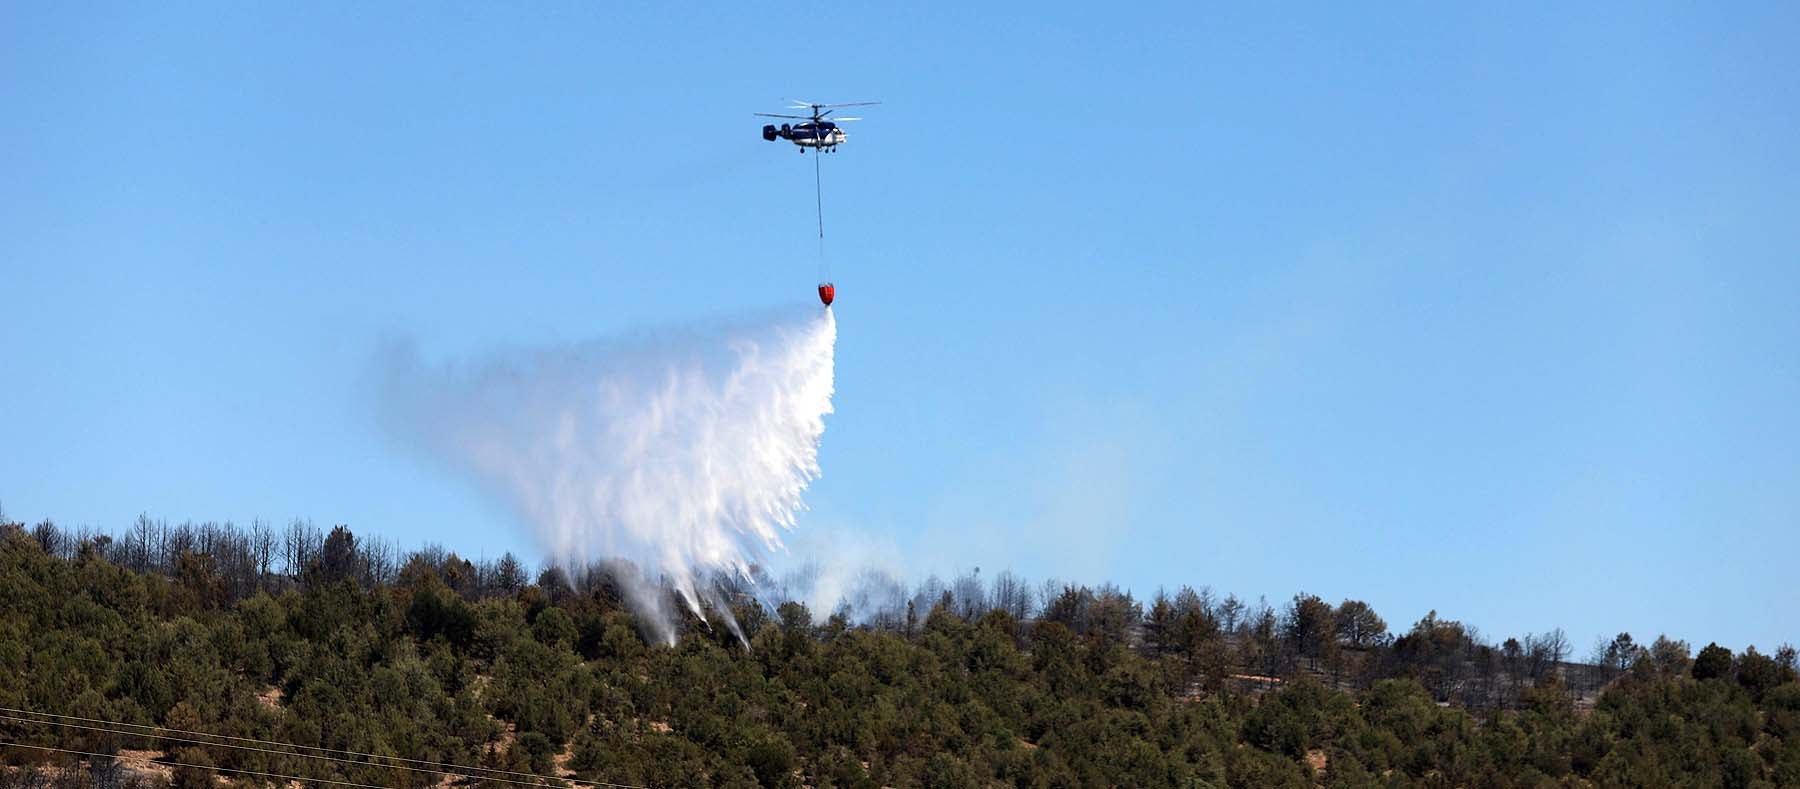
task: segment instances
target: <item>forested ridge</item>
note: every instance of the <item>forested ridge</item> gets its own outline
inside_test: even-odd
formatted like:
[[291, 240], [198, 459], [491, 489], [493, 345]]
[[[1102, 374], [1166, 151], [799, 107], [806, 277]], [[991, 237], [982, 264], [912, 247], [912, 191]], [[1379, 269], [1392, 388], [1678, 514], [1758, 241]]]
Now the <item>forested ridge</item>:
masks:
[[[837, 610], [818, 613], [766, 591], [780, 584], [740, 584], [729, 598], [749, 643], [690, 617], [676, 646], [648, 644], [618, 588], [620, 568], [528, 573], [514, 557], [472, 562], [435, 547], [407, 553], [342, 529], [169, 525], [144, 518], [117, 536], [0, 522], [0, 786], [277, 784], [279, 775], [380, 786], [588, 781], [641, 786], [1800, 786], [1800, 686], [1790, 645], [1766, 654], [1618, 634], [1577, 663], [1561, 630], [1492, 641], [1437, 612], [1394, 630], [1366, 603], [1298, 594], [1278, 607], [1186, 586], [1142, 600], [1116, 588], [1027, 582], [1009, 573], [906, 585], [873, 581]], [[336, 750], [336, 761], [286, 747], [225, 747], [250, 741]], [[480, 781], [442, 776], [465, 767], [486, 768]]]

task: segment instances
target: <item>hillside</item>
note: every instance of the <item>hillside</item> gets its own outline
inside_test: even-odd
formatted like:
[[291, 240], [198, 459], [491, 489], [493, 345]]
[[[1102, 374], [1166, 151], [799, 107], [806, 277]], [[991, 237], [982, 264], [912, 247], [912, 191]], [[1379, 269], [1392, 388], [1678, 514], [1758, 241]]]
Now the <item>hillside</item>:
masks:
[[141, 524], [120, 538], [0, 525], [0, 699], [5, 785], [273, 784], [291, 777], [377, 786], [542, 784], [531, 775], [636, 786], [1277, 786], [1800, 785], [1800, 691], [1791, 648], [1772, 656], [1659, 640], [1646, 649], [1622, 635], [1601, 653], [1604, 664], [1568, 664], [1568, 642], [1556, 632], [1486, 644], [1459, 623], [1430, 615], [1394, 637], [1368, 606], [1299, 595], [1279, 610], [1187, 588], [1145, 604], [1115, 589], [1048, 585], [1032, 595], [1018, 579], [963, 579], [916, 590], [901, 607], [852, 618], [741, 597], [735, 611], [750, 644], [691, 619], [675, 647], [649, 646], [606, 573], [590, 572], [576, 585], [554, 569], [529, 582], [513, 558], [475, 564], [434, 548], [404, 555], [337, 529], [327, 536], [300, 528], [291, 546], [271, 532]]

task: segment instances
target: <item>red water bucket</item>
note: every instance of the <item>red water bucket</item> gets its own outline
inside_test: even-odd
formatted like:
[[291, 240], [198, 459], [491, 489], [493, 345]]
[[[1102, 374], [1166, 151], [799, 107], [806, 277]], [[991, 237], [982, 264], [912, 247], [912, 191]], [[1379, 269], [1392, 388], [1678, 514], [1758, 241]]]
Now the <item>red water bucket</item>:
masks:
[[826, 282], [818, 285], [818, 294], [820, 299], [824, 305], [829, 306], [832, 304], [835, 296], [835, 288], [833, 283]]

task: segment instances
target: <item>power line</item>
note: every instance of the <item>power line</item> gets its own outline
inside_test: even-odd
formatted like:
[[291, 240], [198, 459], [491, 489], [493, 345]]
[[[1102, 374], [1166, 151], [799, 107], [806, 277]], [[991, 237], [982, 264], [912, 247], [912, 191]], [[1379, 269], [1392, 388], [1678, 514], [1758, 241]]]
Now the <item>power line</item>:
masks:
[[[548, 777], [533, 773], [426, 760], [253, 738], [44, 712], [0, 706], [0, 713], [13, 713], [116, 727], [129, 727], [152, 730], [148, 732], [86, 726], [0, 714], [0, 718], [47, 725], [70, 726], [135, 737], [154, 737], [223, 748], [235, 748], [297, 757], [329, 760], [349, 764], [406, 769], [430, 773], [535, 786], [547, 786]], [[314, 750], [324, 753], [318, 754], [283, 751], [167, 736], [156, 732], [167, 732], [285, 748]], [[445, 770], [379, 764], [327, 755], [332, 753], [374, 759], [383, 759], [412, 764], [450, 768]], [[557, 778], [574, 784], [622, 789], [649, 789], [639, 785]], [[501, 774], [534, 779], [523, 781], [502, 778]], [[485, 775], [479, 773], [494, 773], [499, 775]]]
[[[397, 769], [444, 776], [501, 782], [527, 786], [553, 786], [542, 779], [530, 782], [492, 775], [482, 775], [401, 765], [385, 765], [333, 756], [301, 753], [261, 747], [220, 743], [197, 739], [164, 735], [154, 735], [117, 729], [66, 722], [37, 720], [10, 715], [0, 714], [0, 719], [30, 724], [65, 727], [129, 736], [144, 737], [201, 745], [209, 747], [251, 751], [282, 756], [326, 760], [346, 764], [387, 769]], [[487, 770], [493, 768], [469, 768], [479, 770]], [[379, 758], [395, 758], [385, 756]]]
[[[537, 774], [502, 769], [456, 765], [448, 762], [421, 760], [403, 757], [289, 743], [278, 741], [218, 734], [165, 727], [43, 712], [0, 706], [0, 712], [21, 714], [107, 725], [139, 728], [227, 740], [302, 749], [307, 749], [367, 758], [379, 758], [424, 765], [448, 767], [455, 770], [484, 771], [541, 779]], [[131, 736], [161, 736], [143, 732], [114, 732]], [[331, 758], [312, 754], [297, 753], [292, 755], [314, 758]], [[232, 747], [219, 743], [206, 743], [223, 747]]]
[[177, 767], [188, 767], [206, 770], [214, 770], [296, 781], [324, 783], [368, 789], [387, 789], [376, 785], [329, 779], [305, 777], [235, 768], [218, 767], [171, 761], [159, 761], [142, 756], [97, 753], [69, 749], [0, 741], [0, 747], [13, 747], [26, 748], [94, 757], [139, 761]]
[[[162, 738], [225, 748], [241, 748], [307, 758], [323, 759], [353, 764], [370, 764], [366, 762], [326, 755], [279, 751], [207, 741], [199, 741], [163, 735], [155, 732], [169, 732], [297, 749], [306, 749], [364, 757], [368, 759], [387, 759], [415, 764], [442, 766], [457, 770], [499, 773], [533, 778], [541, 781], [543, 777], [530, 773], [491, 768], [458, 765], [394, 756], [288, 743], [277, 741], [217, 734], [143, 724], [139, 724], [0, 707], [0, 712], [31, 715], [101, 724], [113, 727], [129, 727], [153, 730], [148, 732], [109, 728], [97, 729], [126, 736]], [[31, 723], [70, 726], [75, 725], [51, 721], [23, 719]], [[441, 770], [422, 770], [442, 774], [452, 774]], [[465, 775], [464, 777], [488, 778], [482, 775]], [[0, 715], [2, 717], [17, 719], [10, 715]]]

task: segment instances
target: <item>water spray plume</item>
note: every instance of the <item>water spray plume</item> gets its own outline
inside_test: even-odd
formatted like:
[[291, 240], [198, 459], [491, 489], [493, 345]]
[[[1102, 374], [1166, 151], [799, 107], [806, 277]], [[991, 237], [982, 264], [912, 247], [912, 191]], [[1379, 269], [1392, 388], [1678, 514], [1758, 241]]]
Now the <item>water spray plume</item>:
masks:
[[615, 573], [629, 601], [661, 640], [673, 644], [677, 630], [661, 582], [673, 587], [690, 611], [704, 620], [708, 610], [743, 638], [711, 579], [720, 573], [745, 576], [758, 558], [782, 549], [782, 532], [793, 527], [806, 487], [820, 475], [817, 454], [825, 417], [832, 410], [835, 319], [830, 311], [808, 308], [702, 329], [662, 331], [628, 339], [519, 350], [465, 363], [426, 365], [413, 352], [395, 352], [384, 365], [384, 409], [390, 425], [409, 441], [512, 505], [559, 564], [577, 572], [601, 560], [627, 560], [642, 573]]

